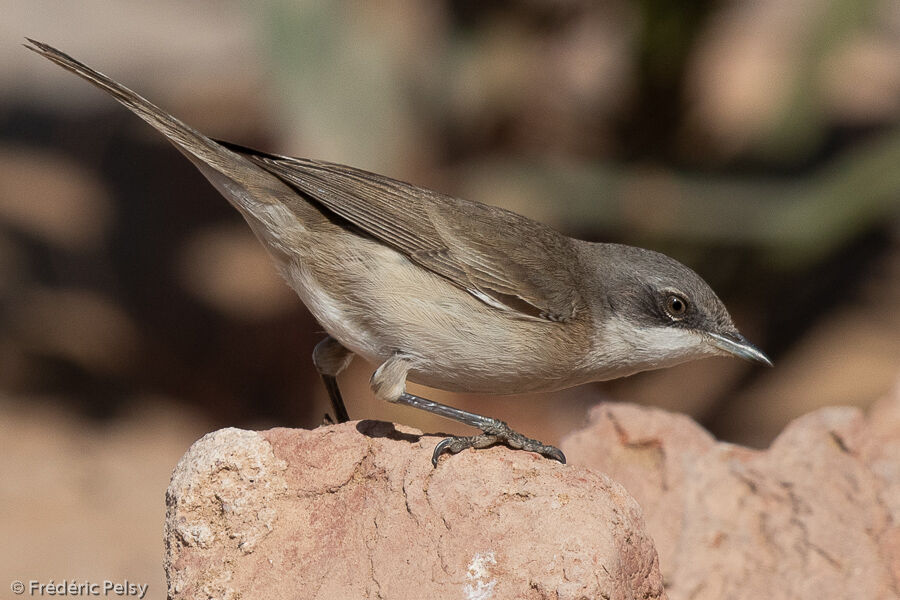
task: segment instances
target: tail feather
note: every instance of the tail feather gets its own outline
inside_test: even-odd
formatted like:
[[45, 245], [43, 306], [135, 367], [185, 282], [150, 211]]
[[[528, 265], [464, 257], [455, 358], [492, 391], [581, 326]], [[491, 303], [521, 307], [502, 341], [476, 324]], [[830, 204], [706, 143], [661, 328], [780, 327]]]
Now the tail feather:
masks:
[[48, 44], [26, 38], [29, 43], [23, 45], [67, 70], [73, 72], [109, 94], [138, 116], [160, 132], [204, 172], [210, 167], [229, 178], [244, 184], [255, 183], [268, 187], [277, 184], [274, 177], [242, 156], [226, 148], [155, 105], [137, 93]]

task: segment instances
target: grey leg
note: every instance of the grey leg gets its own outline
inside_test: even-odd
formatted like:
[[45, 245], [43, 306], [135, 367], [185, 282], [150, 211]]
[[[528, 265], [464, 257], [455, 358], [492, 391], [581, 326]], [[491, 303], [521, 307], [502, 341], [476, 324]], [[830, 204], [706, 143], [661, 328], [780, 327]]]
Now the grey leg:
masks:
[[396, 402], [420, 409], [481, 429], [483, 434], [473, 436], [455, 436], [446, 438], [437, 444], [433, 453], [432, 462], [435, 467], [440, 456], [445, 450], [455, 454], [467, 448], [484, 448], [499, 443], [504, 443], [510, 447], [537, 453], [565, 464], [566, 460], [564, 454], [559, 449], [527, 437], [511, 429], [505, 422], [452, 407], [404, 392], [397, 398]]
[[337, 340], [329, 336], [316, 345], [313, 352], [313, 361], [316, 368], [319, 373], [328, 392], [334, 414], [335, 422], [340, 423], [349, 421], [349, 416], [345, 407], [337, 382], [336, 376], [348, 366], [353, 357], [352, 352], [343, 347]]
[[483, 434], [472, 436], [454, 436], [446, 438], [437, 444], [432, 455], [432, 462], [435, 467], [440, 456], [445, 450], [455, 454], [467, 448], [483, 448], [499, 443], [504, 443], [513, 449], [520, 449], [537, 453], [565, 464], [566, 460], [564, 454], [558, 449], [527, 437], [511, 429], [505, 422], [452, 407], [410, 394], [405, 391], [405, 381], [409, 367], [408, 360], [401, 355], [395, 355], [381, 366], [372, 377], [372, 386], [377, 396], [383, 399], [420, 409], [445, 417], [482, 430]]

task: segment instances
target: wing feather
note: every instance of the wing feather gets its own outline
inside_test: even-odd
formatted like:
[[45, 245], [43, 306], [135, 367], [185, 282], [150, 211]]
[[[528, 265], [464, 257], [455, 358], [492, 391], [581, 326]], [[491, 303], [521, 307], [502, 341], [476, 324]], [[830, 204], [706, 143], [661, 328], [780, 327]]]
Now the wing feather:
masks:
[[551, 228], [504, 209], [455, 198], [376, 174], [337, 164], [266, 154], [224, 142], [229, 149], [240, 152], [311, 199], [383, 243], [401, 252], [418, 264], [448, 279], [488, 305], [514, 312], [519, 317], [568, 322], [584, 303], [578, 292], [571, 241]]

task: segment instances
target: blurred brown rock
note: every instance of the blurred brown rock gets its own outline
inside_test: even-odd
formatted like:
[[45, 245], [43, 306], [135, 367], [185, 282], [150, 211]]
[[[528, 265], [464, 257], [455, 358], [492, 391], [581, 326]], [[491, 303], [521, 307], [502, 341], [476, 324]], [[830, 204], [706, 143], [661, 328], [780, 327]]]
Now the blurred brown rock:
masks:
[[436, 439], [380, 422], [365, 421], [307, 430], [275, 429], [262, 432], [228, 429], [209, 434], [193, 445], [175, 469], [167, 496], [167, 572], [170, 598], [365, 598], [665, 598], [655, 550], [644, 530], [640, 509], [621, 487], [603, 474], [580, 467], [564, 466], [532, 455], [500, 447], [443, 458], [436, 469], [429, 461]]
[[279, 315], [296, 306], [299, 302], [296, 296], [279, 276], [266, 251], [243, 223], [230, 223], [209, 226], [191, 235], [180, 252], [179, 271], [182, 284], [193, 296], [213, 308], [233, 318], [262, 320]]
[[29, 147], [0, 144], [0, 228], [10, 227], [49, 244], [71, 251], [90, 250], [99, 246], [109, 231], [113, 210], [105, 186], [89, 172], [70, 160], [54, 153], [40, 151]]
[[897, 598], [900, 587], [900, 387], [893, 396], [878, 403], [867, 418], [856, 408], [822, 408], [791, 423], [765, 452], [717, 442], [693, 421], [664, 411], [627, 405], [601, 404], [592, 411], [590, 425], [564, 440], [562, 447], [573, 464], [593, 467], [622, 483], [644, 508], [648, 529], [656, 543], [668, 593], [675, 599], [742, 598]]
[[95, 372], [110, 374], [126, 372], [134, 363], [140, 341], [139, 328], [124, 309], [108, 296], [91, 289], [65, 288], [47, 288], [33, 286], [16, 295], [8, 305], [9, 333], [19, 348], [41, 355], [60, 358]]

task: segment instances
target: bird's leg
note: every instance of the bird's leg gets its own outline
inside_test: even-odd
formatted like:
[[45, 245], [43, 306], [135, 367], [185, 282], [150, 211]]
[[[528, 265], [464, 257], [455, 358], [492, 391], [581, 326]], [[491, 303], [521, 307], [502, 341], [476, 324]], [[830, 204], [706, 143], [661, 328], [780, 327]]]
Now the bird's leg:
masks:
[[432, 463], [436, 466], [439, 457], [445, 450], [455, 454], [467, 448], [483, 448], [499, 443], [504, 443], [509, 447], [537, 453], [565, 464], [566, 460], [562, 451], [555, 447], [527, 437], [509, 427], [505, 422], [452, 407], [404, 392], [397, 398], [396, 402], [424, 410], [481, 429], [483, 433], [479, 435], [447, 437], [437, 444], [433, 452]]
[[432, 462], [435, 467], [442, 452], [448, 451], [455, 454], [467, 448], [483, 448], [499, 443], [504, 443], [514, 449], [520, 449], [537, 453], [562, 463], [566, 462], [565, 456], [559, 449], [527, 437], [511, 429], [505, 422], [459, 409], [410, 394], [405, 391], [406, 377], [410, 368], [409, 359], [401, 354], [395, 354], [374, 373], [371, 380], [372, 388], [378, 398], [424, 410], [443, 417], [480, 429], [483, 433], [479, 435], [469, 436], [455, 436], [446, 438], [437, 444], [432, 455]]
[[[349, 421], [349, 416], [345, 407], [338, 385], [336, 376], [348, 366], [353, 357], [352, 352], [343, 347], [337, 340], [329, 336], [317, 344], [313, 352], [313, 362], [322, 379], [330, 398], [336, 422], [341, 423]], [[331, 418], [326, 414], [326, 419]]]

